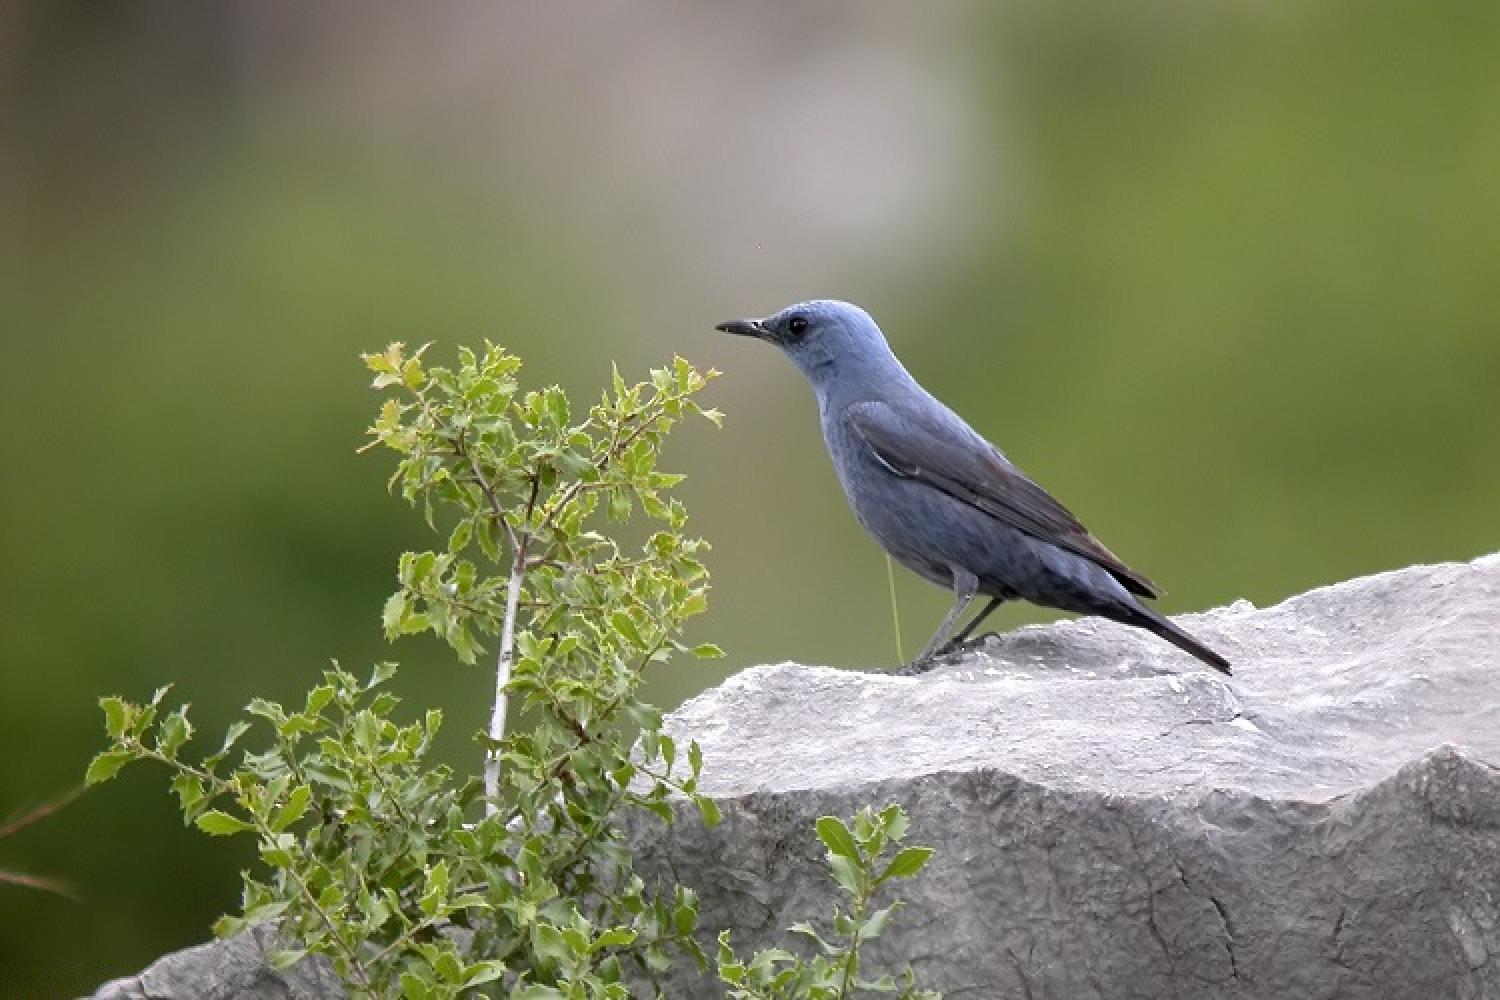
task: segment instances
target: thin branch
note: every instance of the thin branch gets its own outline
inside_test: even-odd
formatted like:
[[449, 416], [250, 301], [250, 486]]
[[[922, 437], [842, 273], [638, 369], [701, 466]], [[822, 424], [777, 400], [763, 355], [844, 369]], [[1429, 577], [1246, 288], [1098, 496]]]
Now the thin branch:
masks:
[[42, 803], [8, 820], [4, 826], [0, 826], [0, 839], [4, 839], [13, 835], [57, 811], [78, 797], [84, 790], [80, 786], [51, 801]]
[[0, 870], [0, 884], [9, 884], [49, 892], [72, 900], [77, 902], [79, 897], [69, 884], [58, 880], [17, 872]]
[[[480, 466], [466, 446], [466, 430], [460, 430], [457, 436], [452, 442], [455, 456], [467, 462], [495, 521], [499, 523], [506, 532], [513, 554], [519, 545], [515, 531], [504, 516], [504, 511], [498, 500], [497, 494], [486, 478]], [[533, 476], [533, 497], [535, 496], [536, 480]]]
[[374, 956], [371, 961], [371, 965], [377, 965], [397, 950], [416, 937], [418, 933], [436, 926], [440, 922], [438, 918], [432, 917], [424, 917], [405, 931]]
[[[504, 738], [508, 705], [507, 689], [514, 661], [514, 638], [519, 609], [520, 592], [526, 568], [527, 545], [533, 536], [528, 530], [514, 546], [512, 552], [512, 566], [507, 589], [506, 608], [497, 658], [495, 691], [489, 728], [490, 745], [486, 752], [484, 771], [487, 815], [494, 815], [499, 810], [500, 768], [499, 742]], [[541, 475], [538, 469], [531, 477], [531, 488], [524, 514], [524, 523], [529, 525], [538, 494]], [[492, 506], [499, 517], [498, 506], [492, 501]], [[478, 476], [478, 469], [470, 460]]]
[[487, 815], [494, 815], [498, 810], [500, 771], [499, 741], [503, 738], [506, 726], [507, 702], [506, 688], [510, 679], [514, 654], [513, 650], [516, 620], [518, 615], [519, 593], [524, 571], [521, 549], [514, 559], [509, 579], [506, 609], [497, 661], [495, 693], [488, 733], [490, 745], [486, 752], [484, 768], [484, 780]]
[[[853, 902], [853, 926], [849, 934], [848, 954], [843, 966], [840, 985], [839, 1000], [845, 1000], [850, 994], [851, 988], [856, 986], [861, 938], [860, 933], [870, 896], [870, 890], [863, 888], [855, 894]], [[864, 864], [873, 863], [873, 858], [866, 858], [864, 848], [858, 849]]]

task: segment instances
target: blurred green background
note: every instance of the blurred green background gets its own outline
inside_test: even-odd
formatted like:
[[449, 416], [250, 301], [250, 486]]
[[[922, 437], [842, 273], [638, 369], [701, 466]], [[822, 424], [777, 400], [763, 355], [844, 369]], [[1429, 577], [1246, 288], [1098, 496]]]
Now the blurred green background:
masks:
[[[36, 1], [0, 4], [0, 671], [0, 817], [70, 789], [103, 739], [95, 698], [171, 682], [213, 733], [253, 694], [294, 698], [326, 663], [400, 659], [404, 692], [448, 709], [450, 754], [467, 761], [490, 681], [422, 640], [386, 646], [376, 624], [401, 549], [428, 543], [415, 518], [384, 490], [385, 456], [353, 454], [375, 402], [355, 355], [390, 341], [503, 342], [527, 360], [529, 380], [592, 397], [614, 361], [635, 374], [677, 353], [726, 372], [709, 395], [730, 417], [724, 430], [689, 425], [671, 442], [664, 466], [685, 472], [694, 527], [714, 543], [715, 604], [690, 638], [725, 645], [727, 662], [664, 668], [653, 691], [668, 706], [744, 665], [784, 659], [869, 667], [894, 661], [883, 558], [849, 518], [821, 448], [811, 396], [794, 369], [764, 346], [712, 334], [712, 323], [823, 294], [866, 304], [915, 374], [1074, 508], [1111, 547], [1170, 588], [1167, 611], [1280, 597], [1357, 574], [1492, 551], [1500, 538], [1500, 6], [1490, 1], [1399, 2], [875, 3], [748, 5], [125, 3]], [[141, 769], [0, 844], [0, 866], [66, 879], [76, 900], [0, 885], [0, 996], [70, 996], [204, 937], [211, 919], [234, 905], [247, 851], [183, 830], [161, 774]], [[909, 647], [936, 623], [946, 596], [904, 575], [899, 597]], [[1002, 626], [1046, 616], [1007, 608]]]

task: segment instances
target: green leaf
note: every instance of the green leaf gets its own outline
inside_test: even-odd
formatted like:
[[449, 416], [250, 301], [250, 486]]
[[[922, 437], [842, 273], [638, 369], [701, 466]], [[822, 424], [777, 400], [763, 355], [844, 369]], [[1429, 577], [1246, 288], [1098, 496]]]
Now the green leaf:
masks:
[[382, 662], [375, 664], [370, 679], [364, 687], [367, 691], [383, 684], [396, 675], [397, 671], [397, 664], [392, 662]]
[[316, 687], [309, 692], [305, 704], [304, 714], [311, 716], [317, 716], [332, 700], [335, 693], [333, 686], [329, 684], [324, 684]]
[[496, 960], [486, 960], [471, 964], [467, 967], [463, 984], [463, 988], [472, 988], [499, 979], [506, 972], [506, 966], [503, 962]]
[[414, 554], [410, 566], [411, 580], [412, 584], [421, 584], [431, 577], [437, 567], [439, 558], [438, 554], [429, 550]]
[[571, 960], [574, 954], [568, 946], [562, 933], [556, 926], [545, 923], [538, 923], [532, 927], [532, 939], [533, 949], [541, 960], [563, 964]]
[[402, 366], [402, 381], [406, 388], [414, 391], [420, 389], [425, 381], [425, 376], [419, 357], [413, 357]]
[[210, 810], [197, 818], [196, 823], [199, 829], [208, 834], [215, 836], [230, 835], [255, 830], [253, 825], [220, 810]]
[[158, 728], [157, 747], [159, 752], [169, 759], [175, 758], [178, 751], [191, 735], [192, 728], [186, 717], [186, 708], [180, 708], [165, 717]]
[[413, 972], [407, 971], [400, 974], [401, 994], [402, 1000], [428, 1000], [439, 995], [436, 989], [424, 981], [420, 976]]
[[260, 855], [266, 863], [278, 868], [290, 868], [294, 862], [294, 850], [297, 844], [297, 840], [291, 833], [278, 833], [270, 840], [262, 840], [260, 846]]
[[568, 1000], [568, 995], [553, 987], [539, 984], [533, 984], [511, 993], [509, 1000]]
[[398, 355], [403, 346], [399, 344], [391, 344], [386, 352], [378, 354], [370, 353], [360, 353], [360, 358], [370, 370], [377, 373], [388, 373], [394, 371], [396, 366], [393, 362], [390, 355], [394, 352]]
[[699, 915], [696, 900], [682, 903], [673, 908], [673, 929], [678, 936], [685, 938], [690, 936], [696, 928]]
[[129, 707], [120, 697], [110, 696], [100, 698], [99, 703], [104, 713], [107, 734], [113, 740], [119, 740], [124, 734], [128, 726], [130, 714]]
[[610, 618], [611, 624], [615, 630], [634, 646], [643, 648], [644, 644], [633, 619], [626, 613], [622, 611], [617, 611]]
[[228, 727], [220, 749], [210, 760], [215, 763], [227, 756], [229, 752], [238, 741], [250, 729], [250, 724], [244, 720], [237, 720]]
[[836, 954], [840, 950], [838, 946], [825, 940], [810, 924], [804, 921], [793, 924], [788, 928], [789, 932], [804, 936], [812, 940], [824, 954]]
[[404, 588], [392, 594], [386, 601], [383, 607], [381, 620], [382, 628], [387, 639], [392, 639], [401, 634], [401, 626], [408, 613], [412, 610], [412, 602], [408, 593]]
[[119, 772], [124, 765], [135, 759], [134, 752], [127, 750], [112, 750], [99, 753], [92, 760], [87, 770], [85, 779], [87, 785], [95, 785], [111, 779]]
[[493, 908], [488, 900], [482, 895], [478, 893], [466, 893], [451, 898], [447, 903], [449, 910], [474, 909], [489, 910]]
[[178, 796], [180, 801], [182, 810], [187, 820], [193, 819], [206, 794], [202, 781], [193, 775], [182, 771], [171, 781], [171, 787]]
[[480, 648], [466, 624], [459, 624], [447, 638], [458, 657], [460, 661], [466, 665], [475, 664]]
[[446, 861], [440, 861], [427, 873], [425, 889], [419, 903], [424, 915], [431, 917], [437, 914], [445, 901], [449, 890], [449, 869]]
[[753, 960], [755, 965], [768, 967], [778, 964], [796, 961], [796, 956], [786, 950], [778, 948], [768, 948], [757, 952]]
[[911, 877], [921, 871], [934, 853], [933, 849], [925, 847], [908, 847], [898, 852], [882, 873], [877, 881], [881, 883], [893, 878]]
[[265, 719], [278, 726], [285, 722], [286, 717], [285, 712], [281, 706], [261, 697], [255, 697], [246, 705], [246, 710], [249, 714]]
[[610, 492], [608, 511], [608, 516], [612, 521], [624, 522], [629, 520], [632, 509], [631, 495], [624, 489], [617, 489]]
[[696, 646], [691, 649], [692, 656], [702, 659], [714, 659], [723, 658], [725, 654], [724, 650], [716, 644], [710, 643], [704, 643]]
[[647, 733], [661, 729], [662, 724], [662, 715], [661, 710], [653, 706], [636, 701], [632, 701], [623, 706], [628, 719], [639, 729]]
[[458, 553], [467, 547], [472, 536], [473, 524], [472, 520], [466, 519], [459, 521], [450, 535], [448, 543], [448, 553]]
[[710, 827], [717, 826], [721, 821], [721, 813], [717, 803], [712, 799], [702, 795], [694, 797], [694, 801], [697, 806], [704, 823]]
[[661, 947], [653, 945], [647, 947], [644, 951], [643, 959], [648, 970], [659, 975], [664, 973], [671, 968], [671, 960]]
[[875, 911], [867, 916], [859, 925], [857, 936], [860, 940], [869, 940], [880, 936], [885, 929], [897, 905], [893, 905]]
[[626, 927], [616, 927], [604, 931], [597, 936], [590, 945], [590, 951], [596, 953], [601, 952], [609, 948], [618, 948], [633, 944], [637, 936], [635, 931]]
[[880, 826], [891, 840], [898, 841], [904, 838], [908, 827], [908, 818], [903, 808], [898, 804], [890, 804], [879, 815]]
[[286, 801], [270, 822], [271, 829], [276, 832], [281, 832], [301, 818], [305, 814], [311, 794], [311, 788], [305, 785], [301, 785], [291, 791]]
[[822, 816], [816, 822], [815, 827], [818, 837], [832, 854], [857, 862], [861, 861], [860, 853], [856, 843], [848, 828], [842, 820], [832, 816]]
[[464, 970], [462, 964], [455, 953], [451, 950], [446, 950], [439, 953], [431, 963], [434, 970], [442, 980], [455, 985], [462, 983], [464, 976]]
[[657, 743], [661, 757], [666, 767], [666, 771], [669, 776], [677, 758], [676, 740], [666, 733], [657, 734]]
[[492, 520], [485, 516], [478, 523], [477, 537], [481, 550], [487, 558], [494, 562], [499, 562], [502, 554], [496, 529]]
[[554, 386], [546, 392], [545, 401], [547, 415], [555, 426], [562, 427], [569, 421], [569, 408], [567, 398], [560, 388]]
[[248, 922], [238, 917], [222, 916], [212, 924], [211, 930], [215, 937], [222, 940], [240, 933], [249, 926]]
[[859, 895], [862, 871], [858, 866], [856, 862], [844, 856], [831, 854], [828, 858], [828, 863], [833, 877], [842, 889], [851, 895]]
[[263, 894], [262, 898], [253, 898], [247, 885], [246, 903], [242, 916], [244, 923], [248, 925], [254, 925], [278, 919], [291, 907], [292, 900], [277, 900], [270, 898], [269, 888], [249, 883]]

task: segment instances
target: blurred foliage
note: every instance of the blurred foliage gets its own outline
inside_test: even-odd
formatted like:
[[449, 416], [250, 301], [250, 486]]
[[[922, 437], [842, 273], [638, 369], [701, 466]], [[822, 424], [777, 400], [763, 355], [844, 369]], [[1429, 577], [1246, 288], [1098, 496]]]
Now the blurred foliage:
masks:
[[[725, 371], [712, 400], [730, 415], [723, 433], [688, 435], [668, 449], [697, 533], [714, 542], [715, 608], [702, 625], [729, 651], [723, 670], [775, 659], [890, 664], [883, 560], [850, 519], [823, 455], [806, 386], [775, 352], [711, 334], [712, 323], [821, 293], [870, 307], [911, 369], [1084, 519], [1116, 551], [1169, 588], [1168, 612], [1247, 598], [1263, 604], [1320, 583], [1416, 562], [1470, 557], [1496, 548], [1500, 420], [1500, 7], [1484, 1], [1063, 5], [1025, 1], [930, 17], [931, 28], [882, 34], [882, 16], [852, 5], [797, 5], [764, 17], [757, 56], [799, 67], [825, 62], [862, 32], [885, 60], [937, 60], [971, 114], [964, 186], [927, 195], [962, 205], [967, 232], [939, 249], [891, 226], [856, 275], [804, 247], [808, 223], [716, 232], [694, 223], [688, 183], [751, 159], [754, 182], [776, 192], [786, 162], [836, 157], [821, 122], [792, 118], [793, 146], [652, 140], [650, 164], [683, 199], [638, 206], [634, 188], [610, 185], [635, 120], [580, 117], [569, 105], [648, 77], [693, 94], [752, 42], [732, 33], [684, 34], [674, 58], [613, 60], [587, 81], [539, 73], [561, 50], [534, 43], [509, 80], [537, 72], [562, 96], [496, 86], [446, 120], [418, 97], [439, 67], [393, 60], [427, 33], [377, 32], [355, 7], [328, 6], [320, 33], [287, 6], [23, 2], [0, 13], [0, 329], [8, 378], [0, 402], [1, 662], [0, 815], [66, 790], [97, 743], [96, 695], [177, 680], [205, 728], [220, 729], [254, 693], [281, 699], [304, 690], [332, 656], [354, 664], [391, 656], [370, 626], [391, 586], [392, 556], [421, 542], [371, 464], [356, 461], [365, 390], [348, 363], [369, 342], [498, 340], [527, 358], [534, 378], [579, 391], [612, 359], [628, 370], [674, 351]], [[70, 996], [194, 940], [237, 899], [236, 864], [184, 829], [158, 781], [130, 774], [0, 845], [0, 867], [64, 879], [80, 901], [0, 887], [0, 995]], [[451, 709], [437, 752], [460, 755], [483, 721], [484, 673], [436, 669], [437, 648], [409, 640], [400, 681]], [[798, 106], [770, 65], [691, 107], [696, 125], [752, 128], [766, 101]], [[897, 581], [906, 631], [921, 633], [941, 614], [945, 596], [905, 575]], [[646, 697], [669, 706], [722, 674], [668, 666]], [[527, 160], [562, 122], [601, 143]], [[506, 141], [473, 149], [466, 142], [485, 115], [505, 116]], [[572, 209], [580, 178], [610, 213], [588, 218]], [[342, 60], [364, 44], [376, 53], [359, 72]], [[409, 126], [398, 152], [380, 139], [399, 122]], [[1000, 627], [1043, 616], [1006, 608]]]

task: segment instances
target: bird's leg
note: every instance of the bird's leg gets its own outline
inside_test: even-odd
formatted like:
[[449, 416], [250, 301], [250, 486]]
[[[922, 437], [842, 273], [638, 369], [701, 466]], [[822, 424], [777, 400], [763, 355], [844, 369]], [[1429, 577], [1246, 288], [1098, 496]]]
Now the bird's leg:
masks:
[[957, 567], [952, 567], [955, 603], [932, 637], [923, 652], [914, 663], [931, 659], [944, 645], [947, 634], [975, 597], [978, 586], [978, 579], [967, 570]]
[[991, 597], [986, 606], [961, 630], [941, 648], [942, 652], [954, 650], [970, 637], [987, 616], [1005, 602], [1003, 597]]

